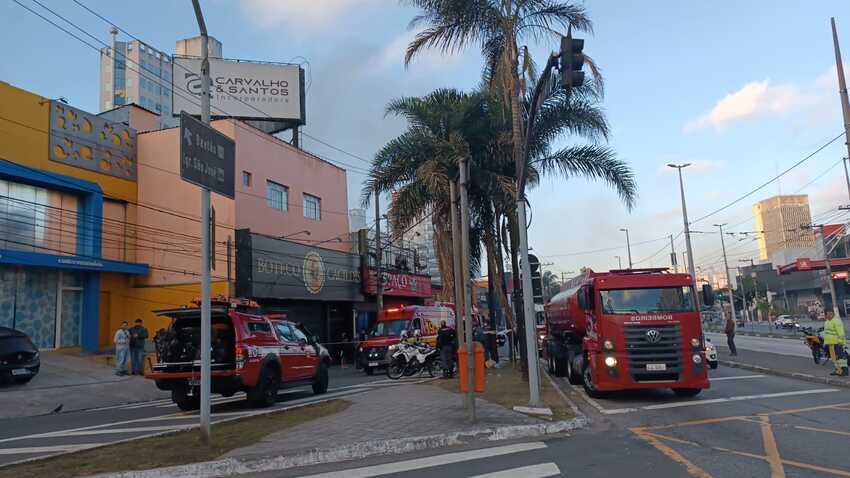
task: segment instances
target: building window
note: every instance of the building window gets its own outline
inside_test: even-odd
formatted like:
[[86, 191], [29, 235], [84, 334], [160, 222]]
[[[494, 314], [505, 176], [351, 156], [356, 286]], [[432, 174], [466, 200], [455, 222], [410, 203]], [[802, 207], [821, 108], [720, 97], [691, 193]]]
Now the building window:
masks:
[[282, 211], [288, 211], [288, 189], [287, 187], [272, 181], [267, 181], [267, 203], [269, 207]]
[[243, 181], [243, 186], [247, 187], [251, 187], [252, 183], [252, 175], [251, 173], [247, 171], [243, 171], [242, 177]]
[[128, 51], [132, 51], [133, 49], [133, 43], [128, 43], [127, 45], [127, 49]]
[[320, 220], [321, 218], [321, 198], [304, 193], [303, 198], [303, 205], [304, 217], [311, 219]]

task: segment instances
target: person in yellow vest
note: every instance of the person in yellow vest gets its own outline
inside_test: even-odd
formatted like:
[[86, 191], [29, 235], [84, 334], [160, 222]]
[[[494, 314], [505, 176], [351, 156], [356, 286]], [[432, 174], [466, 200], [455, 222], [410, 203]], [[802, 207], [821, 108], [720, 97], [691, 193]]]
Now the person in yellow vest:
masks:
[[846, 345], [846, 338], [843, 323], [839, 317], [830, 312], [827, 312], [827, 321], [826, 321], [823, 334], [824, 338], [824, 344], [828, 350], [829, 355], [835, 366], [835, 371], [830, 375], [843, 376], [848, 376], [848, 364], [845, 347]]

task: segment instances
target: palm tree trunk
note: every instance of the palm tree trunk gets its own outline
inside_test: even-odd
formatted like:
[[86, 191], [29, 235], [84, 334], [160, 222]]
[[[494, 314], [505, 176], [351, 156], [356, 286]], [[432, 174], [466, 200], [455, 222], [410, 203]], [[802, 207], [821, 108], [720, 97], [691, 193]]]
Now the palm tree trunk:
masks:
[[433, 239], [438, 262], [438, 266], [440, 273], [442, 289], [440, 293], [440, 300], [444, 302], [454, 302], [454, 276], [452, 255], [451, 232], [444, 226], [448, 221], [439, 218], [440, 214], [432, 214], [432, 221], [434, 232], [434, 237]]

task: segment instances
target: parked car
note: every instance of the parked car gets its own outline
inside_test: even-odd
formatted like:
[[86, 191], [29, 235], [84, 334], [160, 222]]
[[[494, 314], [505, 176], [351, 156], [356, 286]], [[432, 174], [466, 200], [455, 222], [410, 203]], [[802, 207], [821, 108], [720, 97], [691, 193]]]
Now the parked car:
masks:
[[794, 327], [795, 321], [793, 317], [789, 315], [779, 315], [774, 321], [774, 326], [778, 329], [782, 328], [783, 329], [793, 329]]
[[40, 359], [38, 350], [28, 336], [24, 333], [8, 327], [0, 327], [0, 381], [22, 384], [29, 382], [38, 374], [40, 367]]
[[[211, 313], [212, 331], [212, 352], [211, 357], [212, 393], [231, 396], [240, 391], [245, 391], [249, 402], [255, 406], [269, 406], [276, 403], [278, 391], [282, 387], [311, 384], [314, 393], [323, 394], [328, 390], [330, 357], [327, 351], [314, 336], [308, 337], [298, 326], [281, 315], [266, 315], [255, 309], [236, 308], [226, 303], [222, 304], [214, 302]], [[156, 333], [157, 361], [146, 378], [154, 380], [158, 389], [171, 391], [172, 401], [182, 410], [195, 410], [200, 406], [200, 308], [183, 308], [171, 310], [156, 311], [157, 315], [173, 318], [170, 328]]]
[[718, 357], [716, 348], [711, 341], [712, 340], [705, 338], [705, 353], [706, 359], [711, 369], [718, 369]]

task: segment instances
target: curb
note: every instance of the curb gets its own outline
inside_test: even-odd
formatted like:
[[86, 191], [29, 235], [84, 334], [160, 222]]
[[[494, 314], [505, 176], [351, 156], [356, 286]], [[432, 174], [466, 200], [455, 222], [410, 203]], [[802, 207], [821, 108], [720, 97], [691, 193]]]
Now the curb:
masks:
[[738, 362], [726, 360], [718, 360], [719, 364], [729, 367], [749, 370], [766, 374], [801, 380], [814, 383], [846, 388], [850, 388], [850, 381], [829, 377], [821, 377], [809, 374], [794, 372], [789, 372]]
[[[734, 334], [744, 336], [759, 337], [792, 340], [798, 340], [802, 337], [798, 336], [795, 336], [779, 334], [762, 333], [737, 330]], [[720, 330], [705, 329], [706, 332], [714, 333], [719, 334], [724, 334], [724, 331]]]
[[453, 433], [385, 440], [368, 441], [330, 449], [314, 449], [288, 456], [279, 456], [256, 459], [241, 459], [229, 458], [213, 461], [147, 470], [134, 471], [96, 475], [91, 478], [119, 477], [124, 478], [212, 477], [275, 471], [320, 464], [324, 464], [361, 459], [369, 457], [403, 454], [418, 451], [468, 444], [473, 441], [495, 441], [528, 438], [559, 434], [585, 427], [588, 422], [586, 417], [581, 416], [570, 420], [548, 423], [483, 428]]

